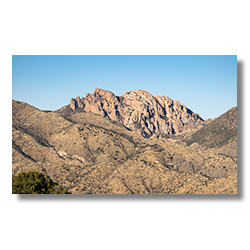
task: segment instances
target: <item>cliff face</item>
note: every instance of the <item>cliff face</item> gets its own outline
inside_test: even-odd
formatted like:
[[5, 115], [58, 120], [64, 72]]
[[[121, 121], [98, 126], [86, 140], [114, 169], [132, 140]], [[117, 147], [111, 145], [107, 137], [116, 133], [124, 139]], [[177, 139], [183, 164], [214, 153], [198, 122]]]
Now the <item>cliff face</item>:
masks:
[[69, 105], [62, 108], [56, 111], [63, 114], [72, 114], [85, 111], [95, 113], [115, 121], [119, 122], [131, 130], [138, 131], [145, 137], [160, 137], [175, 134], [204, 123], [203, 119], [199, 115], [194, 113], [184, 105], [177, 101], [173, 100], [166, 96], [154, 96], [143, 90], [134, 90], [127, 92], [122, 96], [115, 96], [112, 92], [102, 89], [96, 88], [93, 94], [87, 94], [85, 98], [78, 97], [74, 99], [72, 98]]

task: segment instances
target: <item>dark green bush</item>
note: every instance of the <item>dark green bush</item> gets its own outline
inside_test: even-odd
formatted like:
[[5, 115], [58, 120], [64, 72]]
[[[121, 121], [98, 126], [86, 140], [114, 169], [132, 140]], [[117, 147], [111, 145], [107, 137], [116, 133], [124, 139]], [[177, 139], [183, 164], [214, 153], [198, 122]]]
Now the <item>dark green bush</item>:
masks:
[[33, 171], [28, 171], [30, 172], [20, 172], [17, 176], [13, 175], [12, 176], [12, 193], [15, 194], [69, 194], [69, 193], [56, 183], [53, 182], [48, 175], [45, 175], [41, 173]]

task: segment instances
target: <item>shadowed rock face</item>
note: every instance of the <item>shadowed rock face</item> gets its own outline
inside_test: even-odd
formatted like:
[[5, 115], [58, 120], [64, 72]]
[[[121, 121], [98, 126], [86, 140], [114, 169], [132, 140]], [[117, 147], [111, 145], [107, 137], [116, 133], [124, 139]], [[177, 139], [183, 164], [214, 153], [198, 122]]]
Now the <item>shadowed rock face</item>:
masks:
[[172, 100], [166, 96], [158, 97], [160, 96], [154, 96], [143, 90], [134, 90], [127, 92], [122, 96], [115, 96], [112, 92], [98, 88], [96, 88], [93, 94], [87, 94], [85, 98], [80, 99], [80, 96], [74, 99], [72, 98], [69, 105], [61, 108], [55, 112], [63, 114], [72, 114], [85, 111], [95, 113], [115, 121], [119, 122], [131, 130], [138, 131], [145, 137], [161, 137], [161, 135], [172, 135], [200, 125], [204, 123], [203, 119], [199, 115], [194, 113], [184, 105], [176, 100]]

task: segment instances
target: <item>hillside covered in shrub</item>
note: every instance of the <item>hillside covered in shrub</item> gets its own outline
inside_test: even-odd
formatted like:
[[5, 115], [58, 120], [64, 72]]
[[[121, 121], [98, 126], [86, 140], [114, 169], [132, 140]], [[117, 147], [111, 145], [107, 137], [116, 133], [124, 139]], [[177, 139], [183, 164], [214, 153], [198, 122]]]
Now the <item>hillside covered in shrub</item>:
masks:
[[69, 194], [67, 191], [57, 184], [52, 181], [48, 175], [44, 175], [41, 173], [33, 171], [23, 172], [23, 171], [16, 175], [12, 175], [12, 193], [15, 194]]

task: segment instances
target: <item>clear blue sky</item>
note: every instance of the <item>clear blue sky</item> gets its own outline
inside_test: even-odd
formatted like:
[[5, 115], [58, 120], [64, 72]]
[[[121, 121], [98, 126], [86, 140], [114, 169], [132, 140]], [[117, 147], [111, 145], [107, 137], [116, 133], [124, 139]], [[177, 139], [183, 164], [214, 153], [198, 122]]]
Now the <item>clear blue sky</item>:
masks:
[[237, 55], [227, 56], [26, 56], [12, 55], [12, 97], [14, 100], [23, 101], [42, 110], [55, 110], [70, 103], [70, 98], [81, 97], [85, 97], [87, 93], [92, 93], [96, 87], [112, 91], [116, 95], [123, 95], [123, 93], [135, 89], [143, 89], [154, 95], [166, 96], [179, 101], [196, 113], [200, 114], [205, 119], [217, 117], [231, 108], [237, 106]]

